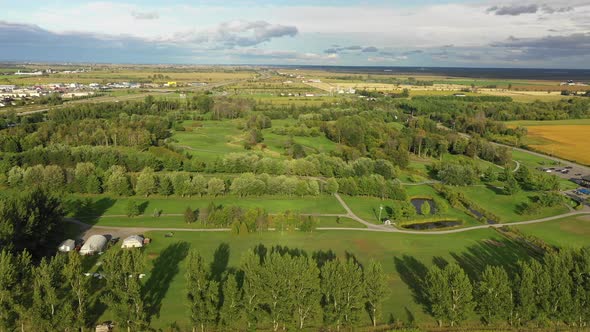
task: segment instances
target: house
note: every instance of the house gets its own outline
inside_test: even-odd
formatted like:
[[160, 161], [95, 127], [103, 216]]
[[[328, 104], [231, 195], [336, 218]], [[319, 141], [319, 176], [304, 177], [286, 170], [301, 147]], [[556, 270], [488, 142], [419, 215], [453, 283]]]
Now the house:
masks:
[[69, 252], [75, 249], [75, 241], [72, 239], [68, 239], [64, 241], [63, 241], [58, 248], [59, 251], [62, 252]]
[[81, 249], [80, 252], [81, 255], [92, 255], [96, 253], [102, 252], [105, 248], [107, 243], [107, 239], [105, 236], [101, 235], [92, 235], [84, 244]]
[[121, 246], [121, 248], [139, 248], [143, 247], [144, 239], [144, 238], [138, 235], [131, 235], [123, 240], [123, 242]]

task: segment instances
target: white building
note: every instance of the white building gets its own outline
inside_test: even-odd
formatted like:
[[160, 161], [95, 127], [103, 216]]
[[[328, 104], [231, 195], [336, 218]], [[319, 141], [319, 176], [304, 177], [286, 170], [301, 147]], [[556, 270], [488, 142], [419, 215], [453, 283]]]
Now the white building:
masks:
[[144, 238], [138, 235], [131, 235], [123, 240], [123, 242], [121, 246], [121, 248], [139, 248], [143, 247]]
[[62, 252], [67, 252], [71, 251], [75, 249], [75, 241], [72, 239], [68, 239], [64, 241], [63, 241], [58, 248], [59, 251]]
[[107, 240], [105, 236], [101, 235], [93, 235], [85, 242], [80, 251], [81, 256], [82, 255], [90, 255], [101, 252], [105, 249], [107, 242]]

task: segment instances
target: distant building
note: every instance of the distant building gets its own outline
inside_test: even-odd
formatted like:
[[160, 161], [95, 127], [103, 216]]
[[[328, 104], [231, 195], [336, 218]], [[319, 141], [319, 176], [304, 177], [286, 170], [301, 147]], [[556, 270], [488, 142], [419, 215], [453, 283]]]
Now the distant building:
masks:
[[58, 248], [59, 251], [62, 252], [69, 252], [75, 249], [75, 241], [72, 239], [68, 239], [64, 241], [63, 241]]
[[121, 246], [121, 248], [139, 248], [143, 247], [144, 239], [144, 238], [138, 235], [131, 235], [123, 240], [123, 242]]
[[93, 235], [85, 242], [80, 251], [81, 256], [82, 255], [92, 255], [96, 253], [102, 252], [105, 248], [107, 243], [107, 240], [105, 236], [101, 235]]
[[198, 87], [205, 86], [208, 84], [204, 82], [192, 82], [190, 85], [194, 87]]
[[580, 184], [586, 187], [589, 187], [590, 189], [590, 176], [588, 175], [581, 177], [581, 182]]
[[14, 85], [0, 85], [0, 91], [10, 91], [14, 90], [16, 86]]

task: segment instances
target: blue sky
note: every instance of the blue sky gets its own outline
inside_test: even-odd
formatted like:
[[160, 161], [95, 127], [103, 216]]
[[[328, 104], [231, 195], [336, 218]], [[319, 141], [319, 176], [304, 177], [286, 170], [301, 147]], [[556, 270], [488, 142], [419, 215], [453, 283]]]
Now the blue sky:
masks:
[[379, 0], [301, 1], [273, 0], [187, 1], [183, 0], [157, 1], [152, 0], [100, 1], [0, 1], [0, 61], [101, 62], [142, 63], [340, 65], [510, 67], [590, 68], [590, 4], [587, 0], [559, 1], [555, 0], [541, 1], [512, 0], [502, 1], [459, 1], [427, 0], [417, 1]]

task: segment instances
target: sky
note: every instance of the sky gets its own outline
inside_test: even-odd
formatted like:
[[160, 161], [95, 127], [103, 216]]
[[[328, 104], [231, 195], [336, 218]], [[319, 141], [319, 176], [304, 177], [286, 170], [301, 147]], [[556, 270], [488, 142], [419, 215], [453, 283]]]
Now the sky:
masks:
[[504, 1], [430, 0], [405, 1], [399, 0], [325, 1], [255, 0], [198, 1], [176, 0], [64, 1], [0, 0], [0, 61], [178, 64], [239, 64], [460, 67], [590, 68], [590, 0]]

